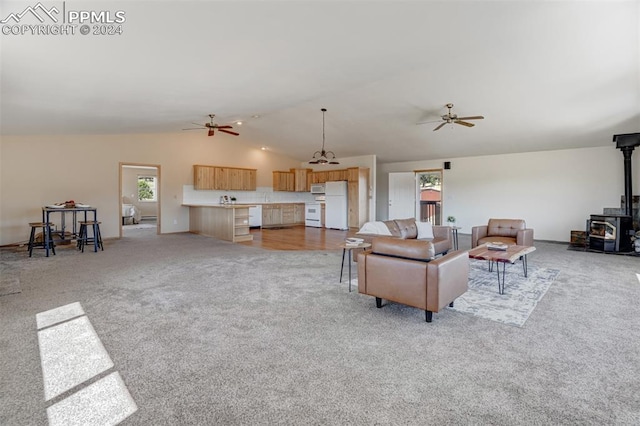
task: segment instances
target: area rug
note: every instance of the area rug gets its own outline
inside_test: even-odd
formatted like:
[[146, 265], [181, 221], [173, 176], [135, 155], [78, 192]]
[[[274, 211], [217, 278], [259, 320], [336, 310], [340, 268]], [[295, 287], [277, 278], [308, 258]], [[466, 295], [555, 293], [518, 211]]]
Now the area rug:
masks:
[[453, 309], [455, 310], [509, 325], [522, 327], [556, 278], [560, 271], [555, 269], [544, 268], [528, 264], [528, 276], [524, 277], [521, 263], [507, 264], [505, 272], [505, 288], [503, 296], [498, 293], [497, 273], [488, 271], [488, 262], [471, 260], [470, 268], [469, 290], [463, 295], [456, 299]]

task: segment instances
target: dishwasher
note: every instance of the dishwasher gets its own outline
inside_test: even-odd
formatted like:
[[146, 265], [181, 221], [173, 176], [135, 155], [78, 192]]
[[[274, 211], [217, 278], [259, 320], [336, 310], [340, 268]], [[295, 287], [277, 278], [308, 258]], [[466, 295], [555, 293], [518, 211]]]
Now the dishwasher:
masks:
[[258, 205], [254, 207], [249, 207], [249, 224], [250, 228], [260, 228], [262, 225], [262, 205]]

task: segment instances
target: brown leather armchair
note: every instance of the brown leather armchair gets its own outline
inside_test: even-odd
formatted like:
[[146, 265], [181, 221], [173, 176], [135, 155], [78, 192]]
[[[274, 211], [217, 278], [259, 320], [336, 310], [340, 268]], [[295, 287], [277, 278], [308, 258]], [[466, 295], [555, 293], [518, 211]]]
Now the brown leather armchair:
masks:
[[533, 229], [527, 228], [524, 220], [520, 219], [489, 219], [488, 225], [476, 226], [472, 227], [471, 242], [471, 247], [474, 248], [485, 243], [494, 242], [500, 242], [511, 245], [533, 246], [533, 239], [534, 233]]
[[446, 306], [452, 306], [455, 299], [466, 292], [468, 288], [469, 260], [466, 251], [454, 251], [430, 261], [434, 254], [433, 244], [427, 241], [386, 238], [373, 238], [371, 251], [358, 253], [358, 289], [359, 293], [375, 296], [377, 308], [382, 308], [382, 299], [403, 304], [424, 310], [427, 322], [432, 322], [432, 312], [438, 312]]

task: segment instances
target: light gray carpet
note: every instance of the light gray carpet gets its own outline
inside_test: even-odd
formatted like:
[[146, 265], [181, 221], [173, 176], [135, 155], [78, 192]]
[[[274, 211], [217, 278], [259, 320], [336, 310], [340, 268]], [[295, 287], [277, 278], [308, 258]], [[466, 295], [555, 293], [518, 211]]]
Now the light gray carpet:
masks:
[[[560, 272], [556, 269], [546, 268], [530, 264], [527, 269], [527, 277], [524, 277], [522, 264], [519, 260], [514, 264], [507, 264], [504, 272], [505, 286], [503, 295], [498, 293], [498, 279], [495, 265], [491, 273], [488, 269], [488, 261], [470, 260], [469, 290], [455, 301], [453, 309], [459, 311], [506, 324], [520, 327], [524, 325], [528, 318]], [[502, 265], [500, 265], [500, 273], [502, 277]]]
[[[1, 260], [16, 264], [22, 292], [0, 298], [0, 425], [46, 425], [47, 418], [35, 314], [79, 301], [115, 367], [103, 374], [118, 373], [138, 408], [122, 425], [253, 424], [404, 424], [611, 424], [630, 425], [640, 423], [640, 283], [640, 262], [635, 258], [566, 250], [566, 245], [539, 242], [528, 265], [561, 270], [523, 327], [515, 327], [448, 309], [434, 315], [433, 323], [425, 323], [422, 311], [392, 303], [377, 310], [374, 298], [347, 291], [347, 283], [338, 284], [342, 251], [306, 252], [275, 252], [246, 247], [191, 234], [155, 235], [141, 230], [141, 236], [106, 242], [104, 253], [58, 249], [58, 256], [26, 258], [25, 254], [0, 250]], [[469, 246], [468, 236], [460, 236], [461, 247]]]
[[0, 260], [0, 297], [18, 293], [21, 292], [20, 282], [19, 277], [19, 270], [18, 265], [14, 262], [7, 262]]

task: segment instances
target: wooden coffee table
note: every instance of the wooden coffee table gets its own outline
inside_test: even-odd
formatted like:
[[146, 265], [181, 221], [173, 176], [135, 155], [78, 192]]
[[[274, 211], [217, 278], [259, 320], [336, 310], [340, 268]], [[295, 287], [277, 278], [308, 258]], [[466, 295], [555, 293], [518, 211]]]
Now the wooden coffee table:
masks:
[[[536, 248], [532, 246], [511, 245], [505, 250], [490, 250], [487, 244], [484, 244], [468, 251], [469, 258], [489, 261], [489, 271], [492, 271], [494, 261], [495, 262], [498, 279], [498, 286], [499, 294], [504, 294], [505, 276], [506, 263], [514, 264], [518, 259], [522, 259], [524, 275], [527, 278], [527, 254], [533, 252]], [[500, 271], [499, 264], [502, 263], [502, 279], [500, 276]]]

